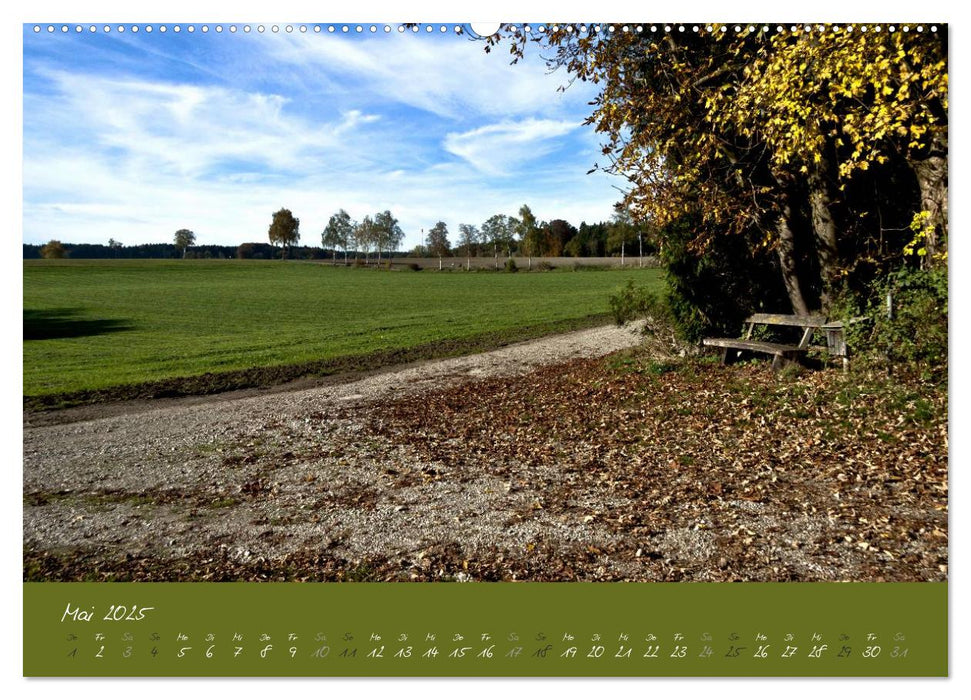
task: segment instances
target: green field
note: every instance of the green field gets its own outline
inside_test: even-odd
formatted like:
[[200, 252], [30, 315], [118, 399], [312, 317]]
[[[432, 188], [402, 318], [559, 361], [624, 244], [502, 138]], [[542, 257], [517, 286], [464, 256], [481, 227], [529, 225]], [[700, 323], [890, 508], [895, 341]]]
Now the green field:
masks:
[[[24, 397], [63, 397], [86, 392], [116, 388], [207, 375], [231, 375], [234, 371], [305, 366], [302, 371], [241, 375], [225, 386], [202, 386], [201, 392], [333, 371], [337, 361], [370, 356], [377, 362], [394, 361], [397, 351], [422, 349], [418, 356], [464, 352], [510, 340], [578, 326], [591, 316], [607, 313], [607, 295], [629, 279], [661, 287], [659, 270], [556, 271], [512, 274], [358, 269], [297, 262], [261, 261], [103, 261], [48, 261], [24, 260]], [[418, 359], [405, 352], [400, 359]]]

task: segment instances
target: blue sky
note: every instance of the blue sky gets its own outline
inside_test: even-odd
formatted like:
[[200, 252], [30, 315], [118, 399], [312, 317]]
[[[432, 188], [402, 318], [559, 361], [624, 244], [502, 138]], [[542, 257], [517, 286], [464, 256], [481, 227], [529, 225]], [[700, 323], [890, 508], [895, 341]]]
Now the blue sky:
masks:
[[111, 238], [130, 244], [169, 241], [177, 228], [192, 228], [199, 243], [233, 244], [266, 240], [272, 212], [286, 206], [301, 220], [301, 242], [316, 245], [330, 215], [343, 207], [356, 219], [388, 208], [400, 219], [409, 248], [438, 220], [446, 221], [455, 241], [459, 223], [480, 224], [494, 213], [514, 214], [526, 202], [540, 219], [564, 218], [576, 225], [609, 218], [623, 181], [600, 173], [586, 174], [595, 163], [604, 164], [598, 135], [582, 122], [590, 113], [595, 86], [578, 83], [558, 92], [568, 76], [549, 71], [536, 53], [512, 67], [505, 49], [486, 55], [482, 43], [435, 24], [433, 32], [368, 31], [327, 32], [328, 26], [286, 29], [244, 32], [194, 24], [195, 31], [152, 29], [99, 31], [62, 32], [59, 23], [53, 33], [24, 26], [23, 241], [106, 242]]

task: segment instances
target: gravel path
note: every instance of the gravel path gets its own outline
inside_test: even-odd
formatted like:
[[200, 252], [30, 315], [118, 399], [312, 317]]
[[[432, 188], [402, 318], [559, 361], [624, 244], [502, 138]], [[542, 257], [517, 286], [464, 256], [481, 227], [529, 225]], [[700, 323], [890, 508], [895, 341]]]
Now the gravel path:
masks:
[[611, 537], [594, 524], [580, 525], [538, 519], [510, 526], [531, 496], [493, 477], [464, 475], [461, 479], [444, 478], [434, 464], [422, 464], [408, 448], [364, 432], [368, 408], [396, 398], [488, 376], [522, 375], [527, 382], [532, 368], [577, 358], [600, 356], [639, 343], [638, 329], [607, 326], [519, 343], [488, 353], [423, 363], [305, 389], [125, 405], [24, 416], [24, 545], [26, 554], [96, 553], [99, 560], [136, 557], [162, 561], [221, 556], [237, 562], [274, 561], [300, 551], [322, 552], [350, 563], [377, 556], [399, 560], [403, 571], [428, 568], [428, 551], [456, 546], [468, 553], [487, 548], [517, 548], [537, 539], [567, 548]]

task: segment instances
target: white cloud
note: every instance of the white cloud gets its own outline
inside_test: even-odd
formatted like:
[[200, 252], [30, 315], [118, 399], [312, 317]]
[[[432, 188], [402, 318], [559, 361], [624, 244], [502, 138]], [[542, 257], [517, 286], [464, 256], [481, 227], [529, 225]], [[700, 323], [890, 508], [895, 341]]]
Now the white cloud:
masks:
[[327, 151], [342, 150], [347, 132], [376, 119], [355, 109], [344, 113], [339, 120], [313, 122], [287, 113], [288, 98], [277, 94], [254, 93], [220, 87], [153, 82], [139, 79], [118, 79], [60, 72], [51, 75], [57, 92], [43, 108], [47, 113], [43, 122], [30, 122], [25, 132], [25, 145], [30, 152], [43, 147], [42, 138], [46, 126], [75, 137], [74, 148], [86, 148], [90, 153], [115, 154], [128, 163], [141, 161], [155, 170], [169, 171], [187, 177], [199, 177], [226, 163], [250, 163], [252, 167], [272, 170], [297, 168]]
[[304, 67], [313, 74], [326, 74], [319, 79], [328, 83], [336, 77], [353, 81], [353, 91], [412, 106], [443, 117], [460, 118], [470, 113], [495, 117], [570, 111], [587, 102], [593, 95], [592, 87], [581, 83], [571, 85], [569, 97], [557, 89], [566, 81], [566, 73], [552, 75], [541, 60], [528, 61], [512, 66], [507, 53], [501, 48], [489, 54], [485, 54], [483, 42], [463, 37], [433, 37], [405, 32], [350, 39], [344, 37], [295, 34], [253, 38], [262, 41], [269, 56], [286, 64]]
[[506, 175], [528, 161], [543, 157], [561, 145], [557, 139], [578, 128], [581, 124], [572, 122], [530, 118], [516, 122], [505, 122], [489, 125], [461, 133], [448, 133], [442, 145], [447, 151], [464, 159], [481, 171], [493, 175]]

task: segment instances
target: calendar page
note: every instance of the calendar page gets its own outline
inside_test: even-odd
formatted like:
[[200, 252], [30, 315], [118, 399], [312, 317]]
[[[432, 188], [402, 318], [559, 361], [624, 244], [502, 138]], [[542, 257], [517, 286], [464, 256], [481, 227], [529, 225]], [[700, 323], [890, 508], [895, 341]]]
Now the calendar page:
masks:
[[24, 676], [885, 677], [948, 676], [948, 26], [944, 23], [669, 23], [641, 22], [398, 23], [360, 22], [28, 22], [23, 25], [23, 632]]

